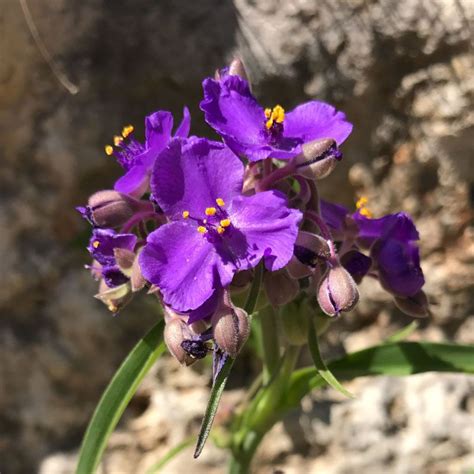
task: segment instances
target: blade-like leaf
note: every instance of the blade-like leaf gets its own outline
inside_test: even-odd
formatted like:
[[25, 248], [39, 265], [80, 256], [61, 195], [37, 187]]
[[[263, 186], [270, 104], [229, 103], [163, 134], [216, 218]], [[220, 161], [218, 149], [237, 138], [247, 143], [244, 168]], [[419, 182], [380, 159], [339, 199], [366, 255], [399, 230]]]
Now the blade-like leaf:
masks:
[[226, 361], [217, 375], [213, 384], [213, 385], [208, 403], [199, 434], [197, 443], [194, 454], [194, 458], [196, 458], [200, 455], [208, 437], [210, 432], [215, 415], [217, 411], [220, 400], [230, 372], [234, 362], [234, 358], [228, 357]]
[[90, 422], [84, 437], [79, 455], [79, 459], [76, 471], [77, 474], [93, 474], [99, 463], [109, 437], [119, 420], [129, 402], [136, 391], [141, 381], [157, 359], [165, 351], [165, 346], [162, 341], [163, 335], [164, 322], [160, 321], [138, 343], [129, 354], [115, 374], [102, 396]]
[[354, 398], [354, 395], [344, 388], [341, 384], [332, 373], [326, 365], [322, 357], [320, 352], [316, 330], [313, 323], [309, 324], [308, 339], [308, 344], [312, 357], [315, 367], [318, 373], [330, 386], [344, 395], [350, 398]]
[[386, 339], [386, 343], [397, 342], [402, 341], [408, 337], [417, 329], [419, 325], [418, 321], [414, 321], [409, 324], [393, 334]]
[[194, 443], [194, 436], [193, 436], [183, 441], [171, 449], [156, 463], [149, 468], [146, 472], [146, 474], [154, 474], [158, 472], [176, 456], [188, 447]]
[[[376, 346], [347, 355], [328, 364], [329, 369], [340, 379], [350, 380], [359, 376], [382, 375], [400, 376], [432, 371], [474, 373], [474, 346], [424, 342], [399, 342]], [[313, 389], [321, 387], [324, 383], [323, 379], [314, 368], [304, 368], [294, 372], [291, 379], [290, 386], [283, 410], [298, 406], [301, 399]]]

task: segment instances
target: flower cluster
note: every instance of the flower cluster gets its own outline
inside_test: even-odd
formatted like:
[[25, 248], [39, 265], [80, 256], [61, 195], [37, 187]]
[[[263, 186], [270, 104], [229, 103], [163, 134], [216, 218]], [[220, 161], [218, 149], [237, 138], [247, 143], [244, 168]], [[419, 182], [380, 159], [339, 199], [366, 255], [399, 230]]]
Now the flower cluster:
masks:
[[[249, 316], [237, 301], [258, 287], [263, 273], [263, 290], [258, 300], [260, 307], [271, 304], [287, 314], [290, 306], [303, 301], [316, 316], [319, 308], [331, 318], [352, 309], [359, 300], [358, 284], [366, 277], [376, 278], [404, 312], [413, 316], [427, 316], [429, 309], [422, 287], [424, 283], [417, 247], [418, 233], [409, 216], [401, 212], [374, 219], [363, 197], [358, 201], [355, 212], [319, 198], [317, 181], [328, 176], [342, 158], [340, 147], [353, 129], [344, 114], [325, 102], [309, 101], [288, 112], [280, 105], [264, 108], [253, 95], [242, 63], [236, 59], [231, 65], [203, 81], [204, 96], [200, 106], [206, 121], [221, 136], [222, 142], [189, 135], [191, 122], [188, 108], [173, 135], [173, 118], [170, 112], [158, 111], [146, 117], [144, 143], [135, 138], [133, 126], [128, 125], [105, 147], [106, 155], [113, 155], [124, 169], [124, 175], [116, 182], [113, 190], [101, 191], [90, 197], [88, 204], [77, 209], [94, 227], [88, 249], [93, 259], [90, 269], [100, 283], [99, 297], [115, 314], [137, 292], [144, 288], [162, 303], [166, 323], [165, 340], [171, 353], [183, 364], [189, 364], [212, 351], [221, 357], [236, 356], [249, 334]], [[288, 319], [299, 321], [303, 315], [289, 313], [285, 323], [290, 334], [295, 332]]]

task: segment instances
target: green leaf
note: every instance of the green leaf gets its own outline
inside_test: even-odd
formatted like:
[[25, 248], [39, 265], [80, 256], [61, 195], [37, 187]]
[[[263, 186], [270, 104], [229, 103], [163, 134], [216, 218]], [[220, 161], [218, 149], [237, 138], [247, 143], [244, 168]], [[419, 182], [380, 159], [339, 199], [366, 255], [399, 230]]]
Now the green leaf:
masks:
[[168, 453], [164, 455], [162, 459], [153, 465], [147, 470], [145, 474], [153, 474], [160, 471], [164, 466], [185, 449], [190, 446], [194, 443], [194, 436], [193, 436], [183, 441], [168, 451]]
[[[474, 346], [439, 343], [421, 342], [399, 342], [379, 345], [347, 355], [328, 364], [329, 369], [340, 379], [350, 380], [360, 376], [381, 375], [401, 376], [433, 371], [444, 372], [455, 372], [474, 373]], [[304, 368], [293, 372], [290, 383], [290, 387], [282, 410], [286, 410], [298, 406], [301, 399], [313, 389], [321, 387], [324, 383], [323, 379], [314, 368]]]
[[418, 327], [419, 325], [418, 321], [414, 321], [402, 328], [389, 337], [387, 338], [386, 342], [390, 343], [391, 342], [398, 342], [403, 340], [410, 336]]
[[142, 380], [157, 359], [164, 351], [163, 335], [164, 321], [160, 321], [138, 343], [129, 354], [115, 374], [102, 396], [90, 422], [84, 437], [80, 451], [76, 474], [93, 474], [99, 463], [109, 437]]
[[308, 343], [314, 364], [318, 374], [333, 388], [349, 398], [353, 398], [355, 396], [341, 385], [341, 384], [332, 373], [326, 365], [321, 355], [319, 347], [316, 329], [312, 321], [309, 326], [308, 335]]
[[194, 458], [198, 458], [203, 449], [209, 435], [215, 415], [217, 411], [220, 400], [230, 372], [235, 360], [230, 357], [229, 356], [220, 371], [217, 375], [211, 391], [210, 397], [208, 403], [199, 434], [197, 443], [194, 454]]

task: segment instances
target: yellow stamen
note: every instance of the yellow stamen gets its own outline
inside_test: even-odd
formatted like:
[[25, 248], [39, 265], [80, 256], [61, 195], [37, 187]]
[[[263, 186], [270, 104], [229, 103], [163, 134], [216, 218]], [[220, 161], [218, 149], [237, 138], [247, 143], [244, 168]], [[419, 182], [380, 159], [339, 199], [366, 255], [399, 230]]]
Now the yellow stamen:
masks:
[[134, 128], [132, 125], [126, 125], [128, 126], [124, 126], [122, 130], [122, 135], [125, 139], [127, 137], [133, 132]]
[[198, 232], [202, 234], [204, 234], [208, 231], [207, 230], [204, 226], [198, 226], [197, 229]]
[[108, 306], [108, 310], [112, 312], [116, 312], [118, 309], [118, 308], [115, 304], [111, 303]]
[[374, 217], [373, 216], [372, 212], [368, 209], [367, 208], [363, 208], [359, 210], [359, 213], [364, 216], [370, 219], [370, 218]]
[[106, 145], [105, 148], [105, 153], [110, 156], [111, 154], [112, 156], [113, 151], [113, 147], [110, 145]]
[[266, 108], [264, 112], [265, 113], [265, 117], [268, 119], [270, 118], [272, 113], [272, 109], [268, 108]]
[[223, 234], [225, 232], [225, 228], [220, 226], [217, 227], [217, 231], [219, 234]]
[[230, 219], [224, 219], [220, 221], [220, 226], [224, 227], [225, 228], [230, 226], [231, 224], [231, 223]]
[[373, 216], [372, 212], [366, 207], [366, 206], [368, 202], [368, 198], [364, 196], [361, 196], [356, 203], [356, 207], [358, 210], [360, 215], [362, 215], [368, 218], [372, 218]]
[[221, 207], [225, 206], [225, 203], [223, 199], [221, 198], [217, 198], [216, 200], [216, 204]]
[[266, 128], [269, 129], [272, 127], [273, 123], [273, 119], [269, 119], [266, 123]]
[[120, 136], [114, 136], [113, 141], [115, 146], [119, 146], [123, 141], [123, 138]]
[[187, 219], [189, 216], [190, 215], [189, 211], [186, 210], [182, 212], [182, 217], [185, 219]]
[[96, 241], [93, 242], [92, 245], [96, 250], [100, 245], [100, 242], [96, 240]]
[[265, 117], [268, 119], [265, 124], [267, 129], [271, 128], [275, 122], [280, 124], [283, 123], [285, 116], [285, 111], [283, 107], [279, 105], [277, 105], [272, 109], [268, 109], [270, 108], [265, 109]]
[[205, 214], [208, 216], [213, 216], [215, 215], [217, 211], [215, 207], [208, 207], [207, 209], [206, 207]]
[[363, 196], [359, 198], [356, 204], [356, 208], [359, 209], [360, 209], [366, 206], [367, 203], [368, 205], [368, 198], [364, 196]]

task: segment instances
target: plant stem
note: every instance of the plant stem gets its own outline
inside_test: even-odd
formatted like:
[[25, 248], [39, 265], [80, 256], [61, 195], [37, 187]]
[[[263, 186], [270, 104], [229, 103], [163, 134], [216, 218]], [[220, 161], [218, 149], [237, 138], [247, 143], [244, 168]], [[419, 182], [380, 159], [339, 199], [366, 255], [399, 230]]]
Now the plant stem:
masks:
[[270, 381], [272, 375], [278, 366], [280, 359], [280, 346], [276, 315], [273, 306], [269, 305], [258, 312], [258, 316], [261, 327], [261, 333], [263, 353], [263, 360], [264, 364], [263, 371], [263, 383], [266, 384]]

